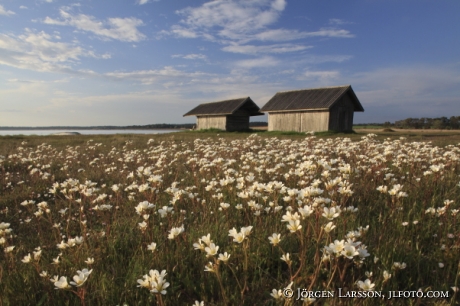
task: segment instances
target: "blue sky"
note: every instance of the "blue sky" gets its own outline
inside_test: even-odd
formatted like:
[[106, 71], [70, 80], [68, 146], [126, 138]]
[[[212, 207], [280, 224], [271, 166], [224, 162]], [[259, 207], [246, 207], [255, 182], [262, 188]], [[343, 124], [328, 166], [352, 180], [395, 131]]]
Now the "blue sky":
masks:
[[394, 121], [412, 117], [460, 116], [460, 1], [392, 0], [321, 1], [315, 0], [221, 0], [209, 1], [187, 0], [0, 0], [0, 126], [95, 125], [122, 125], [194, 122], [194, 118], [181, 116], [200, 103], [249, 96], [261, 107], [278, 91], [351, 84], [364, 108], [365, 113], [355, 113], [355, 123]]

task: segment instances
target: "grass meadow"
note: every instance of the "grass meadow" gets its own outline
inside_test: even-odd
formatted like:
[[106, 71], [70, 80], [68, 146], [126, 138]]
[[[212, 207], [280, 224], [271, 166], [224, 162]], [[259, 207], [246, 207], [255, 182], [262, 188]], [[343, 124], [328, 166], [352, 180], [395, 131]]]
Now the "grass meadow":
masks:
[[[460, 135], [455, 133], [384, 132], [347, 134], [253, 133], [186, 132], [158, 135], [0, 136], [0, 305], [444, 305], [459, 305], [460, 269]], [[387, 299], [401, 291], [412, 297]], [[332, 292], [334, 296], [320, 296], [319, 292]]]

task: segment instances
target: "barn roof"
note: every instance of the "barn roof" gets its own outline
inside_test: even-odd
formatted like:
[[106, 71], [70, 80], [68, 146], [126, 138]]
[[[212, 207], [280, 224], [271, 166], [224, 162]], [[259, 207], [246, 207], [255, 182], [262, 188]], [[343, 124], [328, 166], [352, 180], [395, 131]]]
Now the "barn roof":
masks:
[[261, 109], [262, 112], [277, 112], [303, 110], [320, 110], [318, 109], [329, 110], [343, 95], [348, 94], [354, 105], [354, 111], [358, 111], [363, 112], [364, 110], [350, 85], [343, 86], [328, 87], [308, 89], [280, 92], [276, 93]]
[[216, 115], [229, 115], [233, 114], [239, 110], [242, 110], [247, 112], [249, 116], [263, 115], [263, 113], [259, 112], [260, 108], [254, 103], [250, 97], [241, 98], [209, 103], [204, 103], [199, 105], [190, 111], [183, 115], [184, 117], [193, 115], [197, 116]]

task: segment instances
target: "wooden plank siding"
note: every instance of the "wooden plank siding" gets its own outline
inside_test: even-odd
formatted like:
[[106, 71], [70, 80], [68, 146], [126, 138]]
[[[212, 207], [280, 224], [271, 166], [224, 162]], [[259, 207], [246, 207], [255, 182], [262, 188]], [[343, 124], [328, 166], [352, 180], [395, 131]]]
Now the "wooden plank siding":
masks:
[[319, 131], [323, 131], [328, 130], [329, 122], [329, 114], [327, 111], [323, 111], [319, 112], [312, 111], [310, 112], [289, 112], [273, 113], [269, 113], [268, 118], [268, 131], [293, 131], [300, 132]]
[[260, 109], [250, 97], [201, 104], [196, 107], [183, 116], [197, 116], [197, 129], [209, 129], [214, 128], [229, 131], [243, 131], [249, 129], [250, 116], [254, 116], [265, 115], [259, 111]]
[[343, 132], [352, 131], [354, 112], [363, 112], [364, 110], [356, 95], [350, 85], [337, 86], [277, 92], [260, 110], [262, 112], [268, 112], [268, 130], [291, 131], [303, 132], [312, 131], [322, 131], [333, 130]]
[[218, 129], [229, 131], [234, 131], [249, 130], [249, 116], [238, 116], [228, 115], [226, 116], [207, 116], [197, 117], [197, 130], [204, 129], [209, 129], [213, 128]]
[[325, 111], [321, 111], [323, 112], [305, 112], [301, 113], [301, 132], [316, 131], [323, 131], [327, 130], [329, 123], [329, 113]]
[[209, 129], [214, 128], [219, 129], [226, 130], [226, 116], [204, 116], [202, 117], [197, 117], [197, 130], [204, 129]]
[[249, 115], [242, 115], [238, 116], [232, 115], [227, 115], [226, 118], [226, 130], [229, 131], [235, 131], [248, 130], [249, 128], [249, 123], [250, 119]]
[[348, 131], [352, 131], [353, 127], [354, 105], [349, 95], [345, 95], [335, 103], [331, 108], [330, 113], [330, 117], [329, 130], [339, 131], [341, 132]]
[[294, 112], [296, 113], [269, 113], [268, 118], [268, 131], [299, 131], [299, 125], [297, 124], [298, 120], [298, 113]]

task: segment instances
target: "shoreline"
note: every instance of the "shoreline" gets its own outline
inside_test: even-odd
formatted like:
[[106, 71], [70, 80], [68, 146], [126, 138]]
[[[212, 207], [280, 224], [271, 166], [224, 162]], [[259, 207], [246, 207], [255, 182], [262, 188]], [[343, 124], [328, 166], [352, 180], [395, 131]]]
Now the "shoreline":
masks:
[[0, 131], [9, 131], [30, 130], [190, 130], [187, 128], [97, 128], [71, 127], [51, 127], [41, 128], [37, 127], [37, 128], [32, 127], [30, 128], [26, 127], [8, 128], [0, 127]]

